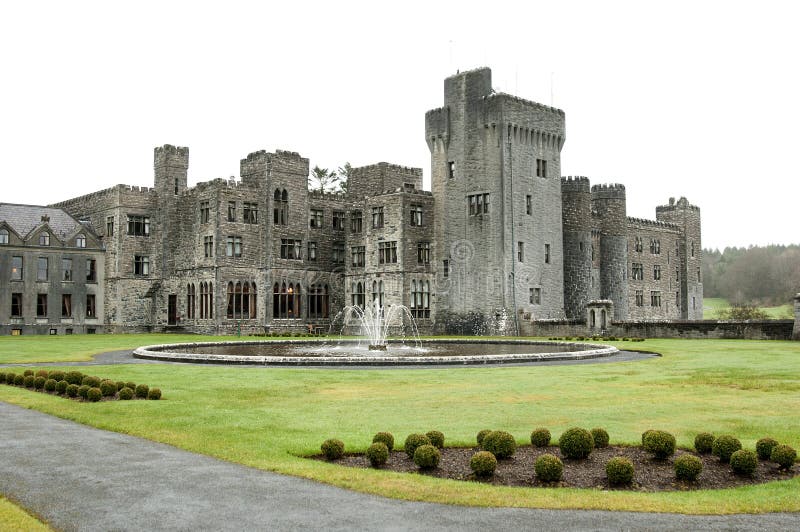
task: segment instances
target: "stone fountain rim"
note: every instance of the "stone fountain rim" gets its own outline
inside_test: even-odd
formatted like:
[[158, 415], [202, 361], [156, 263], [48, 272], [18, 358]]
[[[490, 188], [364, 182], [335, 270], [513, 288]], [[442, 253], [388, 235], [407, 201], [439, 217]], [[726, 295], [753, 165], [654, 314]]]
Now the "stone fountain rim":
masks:
[[574, 346], [583, 350], [566, 352], [497, 354], [439, 357], [427, 356], [412, 356], [400, 357], [378, 354], [325, 357], [227, 355], [204, 353], [180, 353], [169, 350], [176, 348], [200, 348], [209, 346], [232, 345], [261, 345], [282, 344], [295, 345], [328, 343], [332, 339], [311, 340], [307, 339], [226, 341], [222, 342], [195, 342], [152, 345], [139, 347], [132, 352], [135, 358], [175, 362], [219, 364], [252, 364], [272, 366], [390, 366], [497, 364], [591, 359], [612, 356], [619, 353], [619, 349], [611, 345], [580, 342], [562, 342], [539, 340], [532, 340], [483, 338], [479, 339], [456, 339], [448, 338], [419, 340], [421, 344], [459, 343], [464, 344], [509, 344]]

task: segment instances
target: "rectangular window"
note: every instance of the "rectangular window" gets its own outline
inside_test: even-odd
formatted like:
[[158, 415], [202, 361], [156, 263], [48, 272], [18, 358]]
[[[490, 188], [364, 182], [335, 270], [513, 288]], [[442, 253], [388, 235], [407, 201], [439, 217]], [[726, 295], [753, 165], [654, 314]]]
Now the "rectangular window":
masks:
[[517, 249], [517, 256], [518, 262], [524, 262], [524, 242], [518, 242]]
[[697, 281], [699, 284], [701, 281], [701, 269], [698, 267], [696, 271]]
[[106, 229], [106, 236], [113, 236], [114, 232], [114, 218], [113, 216], [109, 216], [108, 218], [107, 216]]
[[136, 215], [127, 215], [127, 234], [133, 236], [150, 236], [150, 219], [148, 216]]
[[362, 211], [351, 211], [351, 233], [361, 233], [363, 229]]
[[532, 196], [530, 195], [526, 195], [526, 214], [531, 216], [532, 212]]
[[661, 307], [661, 292], [659, 291], [652, 291], [650, 292], [651, 296], [651, 306], [654, 307]]
[[379, 242], [378, 246], [379, 256], [379, 264], [397, 263], [397, 241], [391, 241], [389, 242], [385, 241], [383, 242]]
[[41, 294], [37, 294], [37, 317], [41, 318], [43, 317], [47, 317], [48, 311], [47, 298], [47, 294], [43, 294], [39, 293]]
[[287, 225], [288, 221], [288, 195], [286, 190], [281, 191], [276, 188], [274, 195], [274, 208], [273, 213], [274, 217], [273, 221], [274, 225]]
[[444, 259], [446, 260], [443, 260], [443, 277], [445, 278], [449, 278], [450, 268], [450, 262], [448, 259]]
[[546, 264], [550, 264], [551, 260], [551, 251], [550, 244], [548, 243], [546, 244], [545, 245], [545, 250], [544, 261]]
[[383, 207], [381, 206], [379, 207], [372, 207], [372, 228], [382, 228], [384, 224], [384, 216]]
[[200, 223], [203, 224], [210, 222], [210, 201], [201, 201], [199, 205], [200, 217]]
[[204, 236], [204, 257], [209, 258], [213, 257], [214, 253], [213, 236]]
[[418, 242], [418, 264], [430, 264], [430, 242]]
[[73, 271], [73, 262], [71, 258], [62, 259], [62, 281], [69, 282], [73, 280], [72, 269]]
[[488, 198], [489, 194], [487, 193], [485, 194], [479, 194], [471, 195], [467, 196], [468, 202], [469, 215], [480, 215], [488, 212], [489, 205]]
[[298, 260], [302, 259], [301, 253], [302, 245], [302, 240], [288, 239], [281, 239], [281, 246], [280, 257], [283, 259]]
[[660, 240], [658, 239], [651, 239], [650, 244], [650, 248], [651, 254], [660, 254]]
[[150, 268], [149, 257], [145, 256], [135, 255], [134, 260], [134, 275], [143, 276], [147, 276], [150, 272]]
[[333, 230], [339, 230], [343, 231], [345, 229], [346, 217], [346, 213], [343, 211], [333, 211]]
[[227, 220], [229, 222], [236, 222], [236, 202], [234, 201], [229, 201], [228, 203]]
[[323, 228], [323, 210], [315, 209], [310, 210], [310, 219], [309, 226], [312, 228]]
[[48, 281], [48, 259], [45, 257], [39, 257], [37, 263], [37, 281]]
[[635, 293], [635, 305], [639, 307], [641, 307], [644, 305], [644, 301], [643, 290], [636, 290]]
[[242, 256], [242, 236], [228, 236], [226, 240], [226, 255], [229, 257], [237, 257], [237, 258]]
[[11, 302], [11, 317], [22, 317], [22, 293], [12, 293]]
[[426, 280], [411, 280], [411, 287], [410, 310], [412, 317], [417, 319], [421, 318], [426, 319], [430, 318], [430, 281]]
[[44, 232], [39, 235], [39, 245], [42, 246], [49, 246], [50, 244], [50, 235], [48, 232]]
[[631, 278], [634, 280], [643, 280], [643, 265], [640, 263], [632, 263], [632, 269]]
[[22, 280], [23, 276], [23, 257], [19, 256], [12, 256], [11, 273], [11, 280]]
[[317, 259], [317, 242], [308, 241], [307, 245], [308, 247], [308, 251], [307, 260], [312, 261], [316, 261]]
[[423, 210], [422, 206], [418, 205], [411, 205], [410, 214], [410, 226], [423, 226]]
[[643, 242], [641, 237], [637, 236], [635, 238], [634, 247], [635, 251], [641, 253], [643, 250]]
[[86, 259], [86, 282], [97, 282], [97, 277], [96, 260], [94, 259]]
[[86, 299], [86, 318], [96, 318], [96, 296], [93, 294], [87, 294]]
[[352, 246], [351, 249], [351, 262], [353, 267], [364, 267], [365, 263], [365, 246]]
[[656, 280], [660, 280], [661, 278], [661, 266], [659, 265], [654, 265], [653, 270], [653, 279]]
[[455, 170], [455, 163], [454, 161], [450, 161], [449, 163], [448, 161], [448, 178], [454, 178]]
[[547, 177], [547, 161], [542, 159], [536, 159], [536, 177]]
[[676, 291], [675, 294], [675, 304], [676, 308], [680, 309], [680, 292]]
[[344, 264], [345, 260], [345, 247], [344, 242], [334, 242], [332, 248], [332, 262], [335, 264]]
[[530, 288], [529, 299], [529, 303], [537, 305], [541, 304], [541, 290], [539, 287]]
[[243, 205], [243, 222], [247, 224], [258, 224], [258, 203], [244, 202]]
[[61, 314], [63, 318], [72, 318], [72, 303], [71, 294], [62, 294], [62, 305]]

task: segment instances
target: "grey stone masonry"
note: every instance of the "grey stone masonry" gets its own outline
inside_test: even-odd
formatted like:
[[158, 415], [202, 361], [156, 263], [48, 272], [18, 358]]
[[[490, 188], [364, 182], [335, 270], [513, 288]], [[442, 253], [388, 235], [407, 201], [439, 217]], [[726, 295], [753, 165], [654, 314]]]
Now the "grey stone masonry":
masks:
[[796, 340], [800, 340], [800, 292], [794, 296], [794, 312], [795, 318], [792, 337]]

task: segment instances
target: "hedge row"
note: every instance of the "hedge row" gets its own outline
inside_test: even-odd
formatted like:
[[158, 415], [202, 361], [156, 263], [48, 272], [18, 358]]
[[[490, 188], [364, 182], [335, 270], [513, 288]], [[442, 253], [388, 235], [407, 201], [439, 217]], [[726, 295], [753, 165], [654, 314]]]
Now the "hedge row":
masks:
[[7, 372], [0, 372], [0, 383], [28, 388], [61, 396], [67, 398], [92, 402], [97, 402], [104, 398], [111, 400], [117, 399], [121, 400], [142, 399], [159, 400], [162, 394], [160, 388], [151, 388], [145, 384], [137, 384], [133, 382], [115, 381], [94, 376], [86, 375], [78, 371], [72, 371], [52, 370], [54, 371], [26, 369], [20, 374], [11, 371]]

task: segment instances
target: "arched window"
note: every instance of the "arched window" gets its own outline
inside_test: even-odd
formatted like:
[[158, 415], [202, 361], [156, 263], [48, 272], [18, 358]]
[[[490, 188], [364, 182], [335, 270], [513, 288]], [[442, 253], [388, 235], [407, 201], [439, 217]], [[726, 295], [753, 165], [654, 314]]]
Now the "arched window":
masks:
[[601, 329], [605, 329], [606, 327], [606, 313], [605, 309], [602, 309], [600, 315], [601, 319], [600, 321], [601, 325]]
[[595, 311], [593, 308], [590, 312], [590, 326], [591, 328], [595, 328], [596, 326], [596, 318]]
[[365, 291], [364, 284], [359, 282], [357, 283], [352, 283], [351, 305], [363, 309], [365, 305]]
[[286, 190], [276, 189], [273, 196], [273, 209], [274, 225], [287, 225], [288, 221], [288, 194]]
[[[195, 307], [196, 299], [195, 284], [187, 284], [187, 296], [186, 319], [195, 319]], [[201, 287], [201, 298], [202, 296], [202, 285]]]
[[247, 281], [238, 281], [235, 284], [229, 281], [227, 289], [227, 317], [233, 319], [255, 319], [256, 315], [256, 285]]
[[208, 307], [209, 311], [207, 317], [207, 318], [212, 319], [214, 318], [214, 300], [213, 283], [209, 282], [208, 285]]
[[308, 287], [308, 294], [307, 298], [308, 304], [308, 318], [315, 319], [321, 319], [329, 318], [329, 285], [313, 284]]
[[205, 282], [201, 282], [199, 288], [200, 295], [199, 314], [199, 319], [205, 319], [207, 314], [206, 308], [207, 302], [207, 285]]
[[413, 317], [419, 319], [425, 319], [430, 318], [430, 281], [424, 280], [417, 281], [412, 279], [411, 288], [410, 309]]
[[4, 245], [9, 243], [9, 233], [7, 229], [3, 228], [1, 229], [0, 230], [0, 245]]
[[301, 317], [301, 305], [300, 301], [301, 295], [301, 287], [299, 283], [291, 283], [287, 284], [284, 280], [279, 286], [277, 282], [273, 287], [273, 318], [278, 319], [293, 319]]

